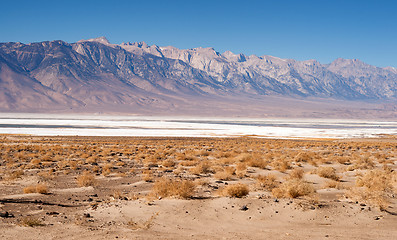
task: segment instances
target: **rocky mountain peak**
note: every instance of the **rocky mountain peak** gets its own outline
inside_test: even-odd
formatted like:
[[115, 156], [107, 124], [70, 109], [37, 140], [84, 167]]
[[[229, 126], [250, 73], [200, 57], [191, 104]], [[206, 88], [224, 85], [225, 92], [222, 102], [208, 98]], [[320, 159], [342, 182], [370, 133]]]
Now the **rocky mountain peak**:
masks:
[[147, 43], [143, 41], [139, 42], [135, 42], [130, 45], [140, 48], [144, 48], [144, 49], [149, 47]]
[[[73, 102], [85, 106], [94, 105], [100, 107], [104, 104], [111, 105], [115, 103], [122, 105], [127, 104], [132, 107], [143, 106], [147, 103], [168, 102], [173, 105], [176, 98], [185, 100], [187, 96], [208, 96], [216, 98], [222, 96], [233, 99], [237, 96], [244, 95], [259, 99], [268, 96], [304, 97], [328, 99], [346, 99], [350, 100], [365, 99], [388, 100], [397, 100], [397, 70], [391, 67], [383, 68], [372, 66], [356, 59], [337, 59], [330, 64], [322, 64], [315, 60], [300, 61], [265, 55], [258, 57], [254, 55], [248, 56], [227, 51], [221, 54], [211, 47], [203, 48], [180, 49], [170, 46], [166, 47], [150, 46], [144, 42], [111, 44], [104, 36], [72, 43], [57, 41], [27, 44], [15, 43], [0, 43], [0, 66], [9, 66], [8, 70], [0, 67], [0, 88], [7, 89], [5, 93], [16, 91], [17, 87], [10, 88], [4, 84], [34, 86], [42, 89], [40, 94], [47, 95], [43, 99], [50, 104], [52, 95], [57, 96], [65, 105]], [[0, 104], [11, 106], [16, 99], [12, 99], [2, 102], [0, 93]], [[26, 89], [26, 95], [39, 97]], [[85, 42], [92, 42], [98, 44], [82, 44]]]
[[78, 41], [78, 43], [85, 42], [97, 42], [105, 45], [109, 45], [111, 44], [106, 37], [102, 36], [100, 37], [91, 39], [83, 40]]
[[245, 55], [241, 53], [239, 54], [235, 54], [230, 51], [226, 51], [221, 55], [230, 61], [237, 62], [245, 62], [247, 60]]

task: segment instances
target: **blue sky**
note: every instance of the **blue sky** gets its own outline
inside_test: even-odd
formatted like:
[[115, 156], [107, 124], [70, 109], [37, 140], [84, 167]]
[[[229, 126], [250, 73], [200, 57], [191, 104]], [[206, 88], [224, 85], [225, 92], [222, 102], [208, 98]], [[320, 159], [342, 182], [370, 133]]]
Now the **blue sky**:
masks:
[[147, 0], [135, 1], [118, 0], [108, 1], [39, 1], [7, 1], [1, 0], [0, 5], [2, 9], [0, 17], [0, 42], [21, 42], [25, 43], [49, 40], [61, 40], [73, 42], [83, 39], [105, 36], [113, 43], [144, 41], [148, 43], [163, 46], [171, 45], [180, 48], [213, 47], [220, 52], [230, 50], [235, 53], [262, 55], [269, 55], [300, 60], [315, 59], [323, 63], [328, 63], [339, 57], [346, 58], [356, 58], [368, 63], [382, 67], [390, 66], [397, 67], [397, 3], [390, 1], [375, 1], [327, 0], [307, 1], [303, 0], [269, 1], [232, 0], [224, 1], [208, 0], [194, 1], [151, 1]]

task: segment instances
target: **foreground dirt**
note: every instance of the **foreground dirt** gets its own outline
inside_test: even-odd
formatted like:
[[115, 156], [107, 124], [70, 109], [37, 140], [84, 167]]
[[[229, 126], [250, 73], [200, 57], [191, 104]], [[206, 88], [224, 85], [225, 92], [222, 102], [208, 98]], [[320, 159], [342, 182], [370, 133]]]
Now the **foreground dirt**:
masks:
[[[0, 239], [256, 239], [394, 239], [397, 234], [397, 202], [396, 195], [397, 141], [393, 138], [342, 140], [280, 140], [245, 138], [226, 139], [206, 138], [148, 138], [46, 137], [16, 136], [1, 136], [0, 229]], [[154, 186], [166, 178], [178, 181], [188, 181], [194, 184], [194, 189], [182, 197], [177, 193], [164, 196]], [[291, 195], [282, 187], [292, 179], [299, 179], [301, 184], [310, 184], [314, 191], [303, 192], [300, 196]], [[240, 198], [226, 194], [224, 189], [238, 183], [248, 187], [248, 193]], [[274, 176], [274, 181], [261, 181], [259, 176]], [[336, 170], [324, 176], [318, 169]], [[381, 174], [381, 180], [367, 173]], [[86, 184], [80, 180], [82, 175], [89, 180]], [[378, 184], [367, 185], [365, 181]], [[35, 186], [34, 191], [28, 189]]]

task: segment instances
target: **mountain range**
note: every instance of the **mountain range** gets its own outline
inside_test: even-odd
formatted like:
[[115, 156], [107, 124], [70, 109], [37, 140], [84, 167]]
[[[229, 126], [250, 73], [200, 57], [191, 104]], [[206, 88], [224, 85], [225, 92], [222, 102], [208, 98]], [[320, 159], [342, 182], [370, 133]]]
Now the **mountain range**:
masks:
[[59, 40], [25, 44], [17, 42], [0, 43], [0, 112], [9, 112], [121, 113], [132, 114], [159, 115], [248, 116], [267, 117], [307, 117], [392, 118], [396, 117], [397, 81], [397, 69], [390, 67], [382, 68], [373, 66], [356, 59], [337, 59], [329, 64], [322, 64], [315, 60], [299, 61], [274, 57], [266, 55], [262, 56], [235, 54], [229, 51], [220, 53], [212, 48], [179, 49], [171, 46], [161, 47], [155, 45], [149, 46], [145, 42], [112, 44], [104, 37], [69, 43]]

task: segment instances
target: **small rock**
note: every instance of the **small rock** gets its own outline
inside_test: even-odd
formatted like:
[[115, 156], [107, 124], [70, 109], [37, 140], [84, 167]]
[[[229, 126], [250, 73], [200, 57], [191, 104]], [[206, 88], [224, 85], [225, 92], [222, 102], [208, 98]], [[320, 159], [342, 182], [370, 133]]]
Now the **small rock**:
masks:
[[88, 213], [84, 213], [83, 216], [87, 218], [91, 218], [91, 215]]
[[245, 205], [243, 206], [238, 210], [244, 211], [247, 211], [249, 208]]
[[14, 217], [14, 215], [6, 211], [7, 212], [0, 212], [0, 217], [5, 218], [10, 218]]
[[47, 212], [46, 215], [53, 215], [51, 216], [55, 215], [59, 215], [59, 213], [54, 211], [52, 212]]
[[276, 202], [276, 203], [280, 201], [277, 199], [275, 199], [274, 202]]
[[381, 218], [379, 216], [375, 216], [374, 219], [375, 220], [379, 220]]

